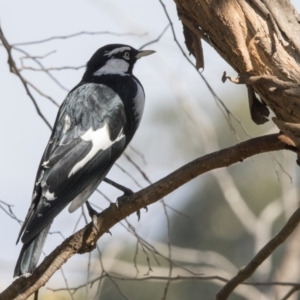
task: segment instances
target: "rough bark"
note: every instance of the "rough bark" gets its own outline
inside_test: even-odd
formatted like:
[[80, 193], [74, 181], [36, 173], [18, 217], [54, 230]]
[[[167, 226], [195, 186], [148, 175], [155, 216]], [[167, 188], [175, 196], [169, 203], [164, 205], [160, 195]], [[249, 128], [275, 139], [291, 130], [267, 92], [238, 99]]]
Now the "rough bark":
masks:
[[[286, 134], [285, 142], [298, 148], [300, 144], [300, 90], [299, 82], [300, 78], [300, 33], [299, 16], [289, 0], [175, 0], [179, 16], [185, 28], [189, 28], [194, 35], [209, 43], [238, 73], [240, 77], [236, 79], [228, 78], [237, 83], [243, 83], [254, 89], [261, 99], [275, 114], [277, 118], [275, 121], [280, 130]], [[258, 108], [259, 119], [253, 120], [260, 125], [268, 115], [261, 104]], [[249, 99], [250, 104], [253, 99]]]

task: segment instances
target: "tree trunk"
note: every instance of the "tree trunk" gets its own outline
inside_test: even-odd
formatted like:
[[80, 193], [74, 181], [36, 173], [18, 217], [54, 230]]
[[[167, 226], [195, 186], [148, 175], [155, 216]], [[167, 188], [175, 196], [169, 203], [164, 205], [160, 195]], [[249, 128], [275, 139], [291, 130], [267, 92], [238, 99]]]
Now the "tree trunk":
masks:
[[[196, 58], [198, 67], [204, 64], [200, 61], [201, 44], [199, 45], [199, 38], [209, 43], [239, 74], [238, 78], [225, 77], [236, 83], [243, 83], [247, 85], [252, 119], [259, 125], [267, 121], [268, 112], [265, 104], [276, 114], [274, 121], [283, 134], [281, 139], [291, 146], [295, 146], [300, 150], [300, 88], [299, 84], [300, 78], [300, 33], [299, 16], [289, 0], [175, 0], [179, 16], [183, 24], [187, 47]], [[262, 103], [256, 98], [254, 91], [260, 96]], [[193, 47], [197, 42], [199, 47]]]

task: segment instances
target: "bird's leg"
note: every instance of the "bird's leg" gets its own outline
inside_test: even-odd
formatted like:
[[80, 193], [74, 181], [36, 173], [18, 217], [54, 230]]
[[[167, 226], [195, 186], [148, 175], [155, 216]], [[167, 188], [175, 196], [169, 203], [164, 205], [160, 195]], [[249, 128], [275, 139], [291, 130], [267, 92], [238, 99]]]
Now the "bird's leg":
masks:
[[93, 224], [93, 225], [98, 232], [97, 225], [97, 216], [98, 214], [96, 210], [95, 211], [87, 200], [86, 203], [85, 201], [86, 205], [89, 215], [91, 217]]
[[[122, 191], [123, 191], [124, 194], [121, 196], [117, 198], [116, 205], [118, 209], [120, 205], [123, 200], [125, 200], [126, 197], [131, 195], [135, 193], [130, 189], [126, 188], [126, 187], [115, 182], [111, 180], [106, 177], [102, 180], [109, 184]], [[137, 211], [138, 221], [140, 220], [140, 210]]]
[[133, 191], [128, 188], [126, 188], [126, 187], [115, 182], [110, 179], [109, 180], [106, 176], [103, 180], [105, 182], [109, 184], [122, 191], [125, 194], [122, 196], [128, 196], [133, 194]]
[[118, 209], [120, 202], [126, 198], [128, 196], [132, 195], [134, 192], [131, 190], [122, 185], [119, 184], [107, 178], [105, 178], [102, 180], [109, 184], [120, 190], [124, 193], [123, 195], [117, 198], [117, 200], [116, 205]]

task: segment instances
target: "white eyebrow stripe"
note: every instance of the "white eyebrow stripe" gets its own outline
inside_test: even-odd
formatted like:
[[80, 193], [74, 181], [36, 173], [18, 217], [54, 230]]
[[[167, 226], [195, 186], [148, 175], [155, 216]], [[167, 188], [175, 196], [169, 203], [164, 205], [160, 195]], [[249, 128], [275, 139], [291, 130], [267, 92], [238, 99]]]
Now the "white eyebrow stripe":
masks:
[[109, 57], [117, 53], [122, 52], [126, 50], [130, 51], [132, 49], [129, 47], [125, 46], [123, 47], [117, 48], [111, 51], [104, 54], [104, 56], [109, 56]]

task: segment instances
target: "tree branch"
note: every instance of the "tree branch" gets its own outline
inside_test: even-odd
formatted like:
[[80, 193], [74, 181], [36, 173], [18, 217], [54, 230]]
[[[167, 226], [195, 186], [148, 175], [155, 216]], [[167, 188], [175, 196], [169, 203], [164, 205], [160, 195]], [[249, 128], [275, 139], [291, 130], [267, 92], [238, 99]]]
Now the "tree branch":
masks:
[[10, 69], [11, 72], [18, 76], [22, 83], [25, 89], [27, 94], [33, 103], [37, 113], [43, 120], [50, 129], [51, 129], [51, 125], [41, 111], [34, 97], [30, 91], [28, 87], [27, 82], [20, 73], [13, 59], [11, 52], [12, 48], [11, 46], [6, 39], [0, 26], [0, 40], [2, 41], [3, 45], [7, 52], [8, 56], [8, 62]]
[[300, 221], [300, 208], [298, 208], [289, 219], [285, 225], [274, 238], [273, 238], [261, 249], [247, 265], [247, 266], [239, 270], [238, 274], [234, 277], [220, 290], [216, 296], [216, 300], [224, 300], [228, 298], [228, 297], [237, 286], [252, 275], [254, 272], [270, 254], [272, 254], [275, 249], [286, 240], [295, 229], [298, 225]]
[[96, 246], [97, 240], [113, 226], [128, 216], [149, 205], [156, 202], [181, 186], [198, 176], [211, 170], [229, 166], [235, 163], [240, 162], [247, 158], [260, 153], [287, 149], [286, 145], [278, 139], [279, 134], [274, 134], [248, 140], [231, 147], [206, 155], [191, 162], [178, 169], [164, 178], [144, 189], [132, 195], [120, 202], [118, 208], [114, 203], [98, 215], [95, 226], [91, 223], [68, 238], [49, 255], [44, 260], [29, 278], [22, 277], [17, 279], [5, 290], [0, 295], [0, 300], [15, 299], [19, 300], [26, 299], [47, 282], [56, 271], [70, 258], [77, 253], [81, 254], [92, 251]]

